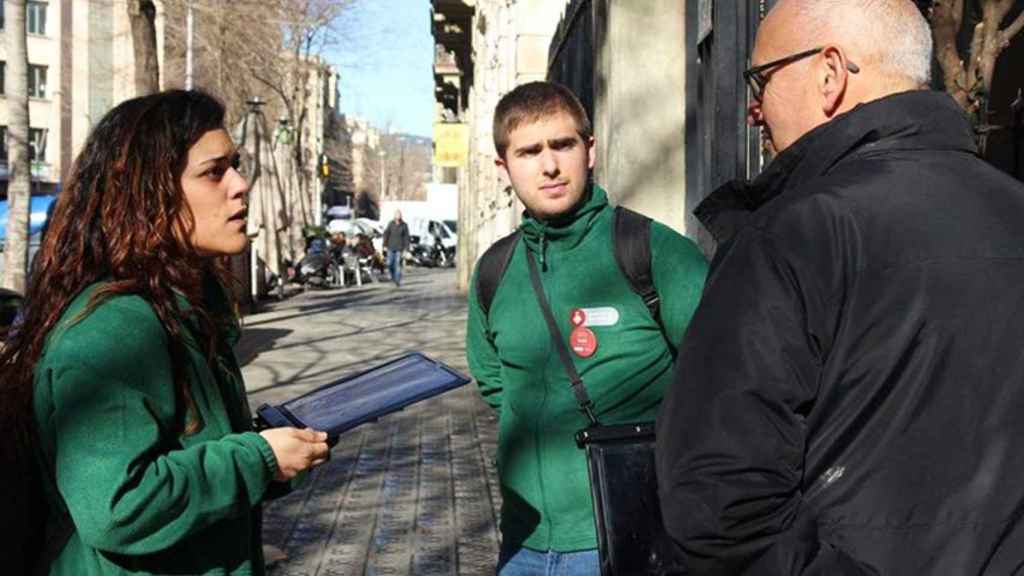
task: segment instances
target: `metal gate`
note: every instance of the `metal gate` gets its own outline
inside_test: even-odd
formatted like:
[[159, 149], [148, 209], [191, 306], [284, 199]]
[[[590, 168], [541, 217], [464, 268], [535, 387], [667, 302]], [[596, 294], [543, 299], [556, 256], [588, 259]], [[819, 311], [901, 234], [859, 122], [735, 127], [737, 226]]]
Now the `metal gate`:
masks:
[[568, 87], [580, 100], [590, 118], [594, 119], [594, 12], [591, 0], [573, 0], [566, 9], [565, 14], [554, 35], [549, 53], [548, 80], [560, 83]]
[[[687, 0], [687, 107], [690, 111], [686, 128], [687, 206], [694, 207], [717, 187], [733, 179], [754, 177], [766, 162], [760, 129], [746, 126], [746, 112], [749, 95], [741, 73], [748, 67], [758, 24], [776, 0], [759, 0], [752, 2], [737, 2], [733, 0]], [[705, 230], [698, 226], [691, 213], [687, 228], [698, 231], [695, 237], [703, 250], [710, 255], [714, 250], [713, 241]]]

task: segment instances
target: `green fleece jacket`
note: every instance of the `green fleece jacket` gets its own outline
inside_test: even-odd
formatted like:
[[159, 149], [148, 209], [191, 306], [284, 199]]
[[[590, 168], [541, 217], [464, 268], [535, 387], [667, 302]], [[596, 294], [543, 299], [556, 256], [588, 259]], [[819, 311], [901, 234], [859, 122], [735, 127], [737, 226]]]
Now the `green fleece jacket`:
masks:
[[467, 331], [467, 358], [484, 400], [499, 412], [498, 469], [502, 495], [501, 530], [506, 546], [559, 551], [594, 549], [597, 545], [585, 454], [575, 445], [574, 434], [588, 424], [574, 397], [566, 371], [550, 341], [549, 332], [530, 282], [525, 250], [535, 253], [547, 298], [562, 335], [568, 340], [573, 329], [572, 312], [582, 308], [590, 314], [586, 327], [596, 335], [597, 348], [589, 358], [573, 354], [575, 365], [595, 406], [598, 419], [605, 424], [653, 421], [665, 387], [671, 379], [675, 344], [680, 341], [700, 298], [708, 265], [694, 243], [660, 223], [651, 224], [652, 277], [660, 297], [664, 334], [615, 262], [612, 241], [613, 211], [603, 190], [594, 185], [588, 199], [563, 222], [546, 223], [527, 217], [521, 226], [522, 236], [492, 301], [489, 315], [484, 314], [477, 300], [475, 272], [470, 292]]
[[51, 568], [51, 574], [98, 575], [121, 574], [177, 574], [256, 575], [264, 573], [260, 534], [260, 503], [271, 484], [278, 465], [269, 444], [251, 429], [251, 418], [240, 373], [226, 336], [213, 368], [205, 360], [205, 354], [191, 340], [184, 368], [203, 427], [197, 434], [181, 435], [185, 416], [177, 408], [167, 336], [149, 303], [137, 296], [113, 296], [81, 318], [97, 285], [90, 286], [73, 301], [52, 333], [35, 373], [34, 412], [43, 451], [45, 489], [49, 494], [52, 520], [68, 510], [75, 530]]

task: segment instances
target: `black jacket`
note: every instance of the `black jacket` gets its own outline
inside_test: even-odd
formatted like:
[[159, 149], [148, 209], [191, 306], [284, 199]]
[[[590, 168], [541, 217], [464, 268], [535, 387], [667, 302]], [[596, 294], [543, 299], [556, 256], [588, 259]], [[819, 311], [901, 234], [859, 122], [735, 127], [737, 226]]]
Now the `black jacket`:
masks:
[[802, 137], [749, 186], [731, 185], [718, 191], [697, 210], [720, 244], [702, 300], [680, 348], [676, 376], [658, 416], [658, 472], [665, 522], [694, 574], [1011, 574], [1024, 563], [1024, 186], [978, 159], [969, 126], [952, 100], [941, 93], [918, 91], [895, 95], [861, 106]]
[[410, 245], [410, 235], [408, 227], [405, 221], [397, 221], [393, 220], [388, 223], [383, 234], [383, 245], [385, 249], [393, 251], [404, 251], [409, 249]]

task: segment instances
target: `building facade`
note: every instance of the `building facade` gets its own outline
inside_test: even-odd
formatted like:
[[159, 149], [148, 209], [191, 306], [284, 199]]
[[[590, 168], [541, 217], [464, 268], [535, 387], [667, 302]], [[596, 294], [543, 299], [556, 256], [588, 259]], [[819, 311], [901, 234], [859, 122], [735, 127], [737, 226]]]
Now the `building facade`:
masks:
[[[84, 142], [94, 122], [114, 103], [131, 94], [132, 84], [131, 33], [124, 0], [91, 1], [87, 0], [29, 0], [27, 4], [26, 29], [28, 34], [30, 142], [32, 195], [52, 194], [58, 191], [75, 155]], [[7, 120], [6, 102], [3, 97], [7, 55], [5, 38], [0, 44], [0, 155], [0, 195], [6, 198], [7, 164], [6, 132]]]
[[435, 183], [457, 184], [459, 196], [459, 245], [457, 251], [458, 288], [466, 290], [473, 265], [478, 257], [495, 240], [511, 232], [518, 224], [522, 208], [508, 184], [502, 180], [494, 164], [495, 154], [491, 129], [494, 108], [501, 96], [519, 84], [547, 78], [549, 45], [567, 4], [564, 0], [432, 0], [432, 30], [435, 40], [435, 77], [436, 123], [466, 123], [468, 130], [466, 163], [459, 168], [435, 170]]
[[613, 203], [625, 205], [657, 219], [683, 233], [696, 236], [696, 227], [688, 215], [702, 196], [693, 194], [687, 171], [693, 159], [687, 156], [688, 66], [688, 34], [697, 1], [651, 0], [641, 3], [624, 0], [460, 0], [434, 0], [433, 27], [436, 46], [435, 70], [438, 122], [463, 122], [469, 125], [468, 160], [456, 177], [460, 195], [459, 287], [466, 289], [474, 262], [492, 242], [513, 231], [521, 219], [522, 207], [494, 164], [492, 121], [497, 100], [517, 85], [534, 80], [550, 79], [568, 85], [583, 103], [594, 124], [597, 151], [594, 181], [606, 188]]

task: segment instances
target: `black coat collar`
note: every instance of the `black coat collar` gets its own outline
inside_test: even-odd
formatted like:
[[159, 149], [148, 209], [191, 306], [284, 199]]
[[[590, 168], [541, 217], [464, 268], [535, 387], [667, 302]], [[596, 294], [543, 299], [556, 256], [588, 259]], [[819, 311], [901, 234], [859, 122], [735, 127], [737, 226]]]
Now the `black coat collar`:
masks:
[[733, 180], [718, 188], [697, 207], [694, 213], [719, 244], [725, 242], [747, 223], [753, 212], [785, 191], [797, 188], [801, 183], [825, 174], [837, 163], [856, 152], [882, 150], [958, 150], [977, 154], [970, 125], [959, 106], [945, 93], [923, 90], [917, 90], [893, 95], [860, 105], [809, 132], [775, 158], [769, 166], [754, 180]]

